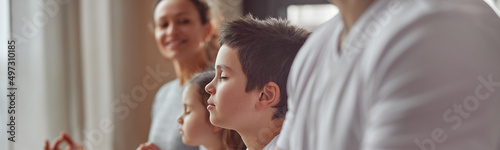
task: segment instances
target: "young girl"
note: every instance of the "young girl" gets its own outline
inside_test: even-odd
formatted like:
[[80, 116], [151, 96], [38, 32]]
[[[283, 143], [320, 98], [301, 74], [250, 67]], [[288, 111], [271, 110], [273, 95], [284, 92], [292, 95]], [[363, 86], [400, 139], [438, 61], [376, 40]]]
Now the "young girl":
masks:
[[217, 127], [211, 124], [209, 118], [209, 113], [207, 109], [208, 104], [207, 101], [210, 95], [204, 91], [205, 86], [214, 78], [215, 74], [214, 70], [209, 70], [196, 75], [188, 82], [184, 91], [182, 103], [183, 103], [184, 111], [181, 116], [178, 117], [179, 124], [181, 124], [180, 131], [182, 135], [182, 140], [184, 144], [193, 146], [202, 145], [209, 150], [235, 150], [246, 149], [240, 136], [236, 131]]

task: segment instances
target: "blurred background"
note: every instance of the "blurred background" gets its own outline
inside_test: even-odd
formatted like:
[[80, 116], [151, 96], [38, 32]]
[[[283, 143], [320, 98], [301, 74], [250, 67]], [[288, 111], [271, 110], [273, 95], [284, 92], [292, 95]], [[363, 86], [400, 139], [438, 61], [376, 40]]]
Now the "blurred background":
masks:
[[[67, 132], [77, 141], [85, 145], [90, 149], [134, 149], [147, 140], [150, 124], [151, 105], [156, 92], [161, 85], [175, 78], [175, 74], [172, 64], [160, 55], [152, 33], [151, 26], [154, 0], [0, 0], [0, 65], [0, 94], [0, 113], [1, 131], [0, 149], [21, 150], [42, 149], [45, 139], [53, 140], [63, 131]], [[251, 13], [258, 18], [275, 17], [287, 18], [293, 23], [312, 30], [338, 13], [338, 9], [326, 0], [208, 0], [219, 24], [238, 17], [243, 14]], [[8, 142], [6, 133], [8, 118], [7, 109], [10, 104], [6, 96], [8, 83], [7, 76], [7, 42], [10, 38], [16, 41], [16, 98], [15, 103], [16, 115], [16, 142]], [[489, 0], [495, 7], [500, 7], [499, 0]]]

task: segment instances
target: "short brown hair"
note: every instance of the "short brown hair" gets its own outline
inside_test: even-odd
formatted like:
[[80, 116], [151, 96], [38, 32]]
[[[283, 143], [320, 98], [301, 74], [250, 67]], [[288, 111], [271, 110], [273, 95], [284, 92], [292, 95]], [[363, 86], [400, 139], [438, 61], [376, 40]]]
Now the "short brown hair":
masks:
[[246, 88], [246, 92], [257, 89], [261, 89], [269, 82], [274, 82], [280, 87], [280, 102], [274, 107], [279, 109], [272, 118], [283, 118], [287, 110], [287, 101], [286, 84], [289, 72], [293, 61], [298, 51], [311, 33], [306, 30], [292, 25], [287, 21], [282, 19], [268, 18], [264, 20], [255, 19], [252, 15], [248, 15], [242, 18], [225, 24], [221, 29], [221, 35], [219, 39], [219, 46], [224, 44], [230, 47], [238, 49], [238, 56], [244, 72], [248, 79]]

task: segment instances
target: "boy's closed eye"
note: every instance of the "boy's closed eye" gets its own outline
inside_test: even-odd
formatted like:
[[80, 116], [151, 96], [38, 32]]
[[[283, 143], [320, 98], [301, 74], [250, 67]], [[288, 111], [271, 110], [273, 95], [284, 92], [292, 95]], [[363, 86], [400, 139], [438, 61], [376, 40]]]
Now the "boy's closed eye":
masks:
[[226, 72], [231, 72], [232, 70], [231, 68], [223, 64], [219, 65], [217, 65], [215, 69], [216, 69], [218, 73], [217, 72], [216, 78], [219, 80], [224, 80], [228, 79], [229, 76], [228, 76]]
[[223, 80], [228, 79], [227, 75], [223, 72], [222, 71], [219, 77], [220, 80]]

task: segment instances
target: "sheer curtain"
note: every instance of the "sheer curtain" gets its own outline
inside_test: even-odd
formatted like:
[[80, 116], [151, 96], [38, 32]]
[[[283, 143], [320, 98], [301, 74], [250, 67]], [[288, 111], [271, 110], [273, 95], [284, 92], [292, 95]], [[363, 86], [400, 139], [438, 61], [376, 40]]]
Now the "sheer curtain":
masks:
[[[83, 144], [89, 149], [134, 149], [140, 143], [146, 141], [149, 129], [151, 103], [157, 89], [164, 83], [175, 78], [171, 65], [159, 55], [151, 32], [148, 27], [152, 17], [152, 1], [72, 0], [18, 0], [10, 2], [11, 13], [10, 18], [12, 38], [16, 40], [17, 45], [16, 66], [17, 75], [16, 132], [16, 143], [8, 142], [8, 149], [42, 149], [45, 139], [53, 140], [63, 131], [67, 132], [72, 135], [75, 140]], [[2, 105], [2, 113], [7, 108]], [[2, 72], [2, 80], [6, 73]]]
[[[150, 27], [154, 0], [40, 0], [1, 0], [0, 14], [1, 48], [1, 85], [0, 92], [7, 93], [6, 66], [6, 42], [8, 38], [16, 40], [16, 85], [17, 89], [16, 106], [15, 142], [10, 142], [5, 139], [0, 139], [0, 149], [18, 150], [35, 149], [42, 149], [45, 139], [52, 141], [63, 131], [68, 133], [78, 142], [90, 149], [108, 150], [115, 149], [135, 149], [141, 142], [146, 142], [149, 129], [151, 104], [158, 87], [175, 78], [175, 73], [170, 62], [159, 55]], [[209, 1], [211, 6], [221, 15], [216, 18], [222, 21], [235, 18], [241, 14], [241, 0]], [[4, 109], [8, 107], [6, 95], [0, 97], [0, 121], [7, 122], [8, 115]], [[1, 130], [4, 138], [7, 129], [2, 125]]]

